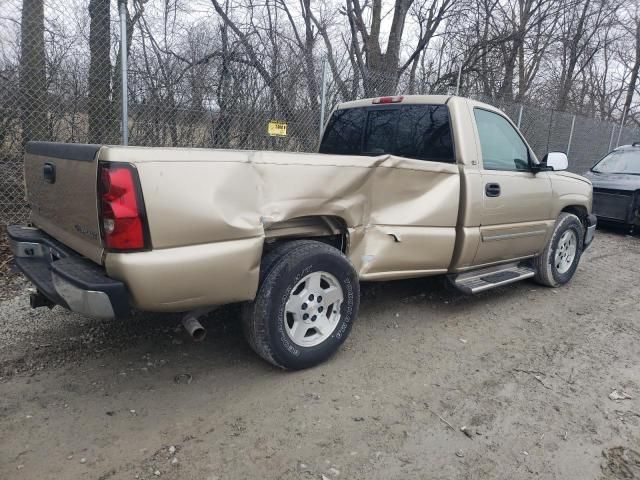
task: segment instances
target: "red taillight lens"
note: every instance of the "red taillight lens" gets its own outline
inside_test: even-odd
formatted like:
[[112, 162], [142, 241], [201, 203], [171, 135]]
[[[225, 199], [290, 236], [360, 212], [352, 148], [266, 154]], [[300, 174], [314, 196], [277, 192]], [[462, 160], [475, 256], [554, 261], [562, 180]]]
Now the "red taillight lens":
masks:
[[129, 164], [119, 164], [101, 163], [99, 169], [100, 179], [99, 184], [101, 227], [106, 249], [120, 251], [143, 250], [148, 248], [148, 239], [145, 213], [136, 170]]
[[402, 102], [403, 98], [403, 96], [387, 96], [385, 97], [379, 97], [372, 100], [373, 105], [374, 104], [383, 104], [398, 103]]

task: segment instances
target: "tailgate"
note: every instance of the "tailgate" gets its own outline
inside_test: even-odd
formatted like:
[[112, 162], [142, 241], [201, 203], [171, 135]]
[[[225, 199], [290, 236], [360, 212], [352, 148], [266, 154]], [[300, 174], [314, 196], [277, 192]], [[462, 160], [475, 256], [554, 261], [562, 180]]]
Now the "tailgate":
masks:
[[101, 145], [55, 143], [51, 142], [28, 142], [26, 146], [25, 161], [25, 178], [28, 202], [32, 211], [31, 219], [33, 224], [72, 249], [97, 263], [101, 263], [103, 250], [100, 235], [97, 194], [97, 175], [98, 165], [97, 158]]

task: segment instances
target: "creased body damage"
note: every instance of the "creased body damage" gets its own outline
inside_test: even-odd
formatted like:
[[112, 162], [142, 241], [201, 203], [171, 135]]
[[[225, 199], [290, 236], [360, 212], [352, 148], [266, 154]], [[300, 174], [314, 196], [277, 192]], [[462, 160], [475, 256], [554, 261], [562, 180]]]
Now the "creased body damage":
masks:
[[[109, 276], [128, 281], [135, 304], [141, 308], [180, 310], [187, 304], [191, 307], [251, 299], [257, 290], [261, 253], [268, 231], [285, 222], [304, 217], [327, 216], [339, 219], [347, 230], [349, 241], [347, 254], [363, 280], [405, 278], [446, 272], [453, 254], [460, 195], [459, 169], [457, 165], [407, 159], [388, 155], [376, 157], [323, 155], [254, 151], [130, 148], [108, 147], [101, 150], [101, 160], [135, 163], [140, 175], [154, 251], [134, 254], [108, 253], [105, 263]], [[181, 272], [177, 288], [166, 278], [173, 272]]]

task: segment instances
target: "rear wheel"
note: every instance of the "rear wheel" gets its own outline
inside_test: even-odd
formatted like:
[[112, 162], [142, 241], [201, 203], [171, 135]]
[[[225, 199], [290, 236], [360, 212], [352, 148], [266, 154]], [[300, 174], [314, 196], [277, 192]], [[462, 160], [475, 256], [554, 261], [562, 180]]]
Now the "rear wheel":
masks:
[[338, 250], [326, 244], [315, 241], [293, 241], [278, 247], [268, 254], [262, 262], [260, 286], [254, 300], [243, 307], [243, 327], [247, 340], [256, 353], [269, 362], [282, 368], [291, 369], [307, 368], [318, 364], [329, 358], [345, 340], [357, 315], [359, 304], [359, 286], [357, 274], [348, 259]]
[[561, 213], [557, 220], [553, 234], [543, 253], [534, 260], [534, 265], [536, 272], [535, 281], [543, 285], [551, 287], [557, 287], [570, 281], [576, 271], [583, 249], [585, 228], [577, 216], [567, 213]]

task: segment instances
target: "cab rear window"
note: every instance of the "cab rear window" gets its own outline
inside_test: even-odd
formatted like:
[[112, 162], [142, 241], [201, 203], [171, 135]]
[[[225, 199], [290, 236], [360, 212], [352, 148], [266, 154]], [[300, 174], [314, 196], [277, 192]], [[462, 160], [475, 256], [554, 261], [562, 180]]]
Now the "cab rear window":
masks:
[[337, 110], [330, 119], [320, 147], [320, 153], [377, 156], [387, 154], [416, 159], [453, 163], [454, 155], [448, 108], [444, 105], [395, 105], [393, 106], [365, 107]]
[[322, 153], [326, 153], [344, 155], [359, 155], [361, 151], [361, 146], [362, 134], [366, 117], [366, 110], [361, 108], [336, 110], [329, 121], [319, 150]]

